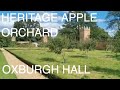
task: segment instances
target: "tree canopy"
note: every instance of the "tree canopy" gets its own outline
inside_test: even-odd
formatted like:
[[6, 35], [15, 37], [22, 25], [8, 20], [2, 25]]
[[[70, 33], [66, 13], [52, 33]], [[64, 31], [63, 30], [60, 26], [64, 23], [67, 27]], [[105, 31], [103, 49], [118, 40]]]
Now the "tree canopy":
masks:
[[107, 29], [108, 28], [112, 28], [113, 29], [120, 30], [120, 11], [109, 11], [106, 18], [108, 25]]
[[10, 46], [11, 42], [11, 40], [10, 36], [8, 37], [6, 37], [2, 36], [1, 31], [0, 34], [0, 47], [6, 47]]
[[[29, 18], [27, 21], [24, 21], [22, 20], [18, 22], [19, 21], [15, 22], [14, 23], [14, 28], [17, 28], [19, 30], [21, 28], [26, 28], [24, 29], [30, 28], [28, 29], [35, 28], [40, 28], [41, 29], [39, 22], [37, 21], [32, 20], [32, 22]], [[29, 37], [25, 36], [26, 37], [17, 37], [17, 41], [32, 41], [33, 42], [38, 41], [42, 38], [38, 36], [34, 37], [31, 36], [33, 35], [29, 35]], [[21, 31], [21, 34], [25, 33], [25, 31]]]
[[[100, 39], [105, 39], [106, 40], [109, 36], [107, 32], [105, 32], [105, 30], [99, 27], [98, 26], [96, 22], [84, 22], [83, 18], [82, 20], [81, 18], [78, 22], [76, 22], [76, 18], [74, 18], [74, 20], [73, 18], [71, 22], [65, 22], [63, 26], [64, 27], [61, 31], [60, 29], [59, 31], [61, 35], [66, 35], [67, 37], [71, 37], [72, 39], [76, 39], [76, 41], [80, 40], [80, 33], [79, 26], [86, 26], [90, 27], [91, 31], [91, 33], [90, 37], [93, 39], [102, 40]], [[72, 13], [70, 12], [75, 13], [86, 13], [86, 18], [89, 19], [90, 19], [90, 14], [88, 12], [84, 11], [70, 11], [67, 13]]]

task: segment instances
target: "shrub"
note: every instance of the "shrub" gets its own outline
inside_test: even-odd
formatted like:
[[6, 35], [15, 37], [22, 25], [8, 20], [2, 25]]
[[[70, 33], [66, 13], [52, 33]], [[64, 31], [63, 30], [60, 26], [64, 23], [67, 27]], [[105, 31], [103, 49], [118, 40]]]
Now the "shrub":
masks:
[[68, 49], [78, 48], [77, 47], [77, 43], [73, 41], [72, 41], [68, 43], [67, 48]]
[[16, 47], [17, 46], [16, 42], [11, 42], [9, 46], [12, 47]]
[[89, 51], [94, 50], [96, 45], [96, 41], [91, 39], [92, 40], [82, 41], [80, 42], [78, 48], [81, 50], [85, 51], [85, 50]]

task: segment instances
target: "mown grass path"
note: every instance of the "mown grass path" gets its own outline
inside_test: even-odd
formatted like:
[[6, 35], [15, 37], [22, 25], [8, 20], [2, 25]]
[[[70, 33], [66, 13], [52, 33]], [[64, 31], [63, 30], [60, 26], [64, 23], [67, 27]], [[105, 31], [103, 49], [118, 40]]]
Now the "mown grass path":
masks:
[[[8, 62], [9, 65], [13, 65], [15, 68], [16, 65], [20, 66], [18, 65], [24, 65], [25, 67], [29, 66], [27, 65], [21, 61], [13, 55], [9, 53], [9, 52], [4, 49], [1, 49], [5, 57], [7, 62]], [[23, 74], [21, 73], [17, 73], [15, 72], [17, 79], [46, 79], [46, 77], [45, 77], [41, 74], [37, 72], [38, 73], [33, 73], [31, 74], [27, 73], [27, 72]], [[32, 68], [30, 67], [28, 67], [28, 71], [32, 71]], [[19, 72], [19, 68], [17, 68], [16, 71]], [[13, 70], [13, 67], [12, 68]], [[35, 72], [35, 71], [34, 70], [34, 72]]]

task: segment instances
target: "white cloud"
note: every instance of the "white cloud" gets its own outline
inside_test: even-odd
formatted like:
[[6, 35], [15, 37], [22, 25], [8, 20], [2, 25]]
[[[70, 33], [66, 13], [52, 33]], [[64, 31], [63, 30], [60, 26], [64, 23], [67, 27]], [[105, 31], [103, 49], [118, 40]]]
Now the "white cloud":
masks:
[[[40, 15], [40, 19], [38, 16], [36, 19], [36, 16], [33, 16], [32, 19], [34, 20], [38, 19], [36, 20], [40, 23], [50, 24], [51, 23], [64, 23], [60, 21], [62, 20], [62, 16], [59, 15], [59, 14], [54, 11], [47, 11], [49, 12], [45, 11], [31, 11], [31, 13], [37, 13], [35, 14]], [[57, 13], [53, 15], [54, 17], [58, 17], [57, 18], [53, 20], [55, 21], [51, 21], [52, 14], [50, 13]], [[47, 14], [47, 15], [43, 17], [43, 16], [46, 12]], [[45, 20], [45, 21], [44, 22], [44, 20]]]
[[63, 16], [62, 18], [62, 16], [58, 16], [58, 22], [64, 23], [62, 21]]
[[116, 32], [116, 30], [113, 30], [109, 29], [107, 30], [106, 30], [110, 36], [114, 36]]
[[41, 27], [48, 28], [52, 28], [61, 29], [63, 24], [61, 23], [40, 23]]
[[103, 19], [97, 19], [97, 22], [105, 22], [107, 20]]
[[5, 22], [7, 21], [2, 22], [2, 16], [0, 16], [0, 31], [4, 28], [12, 28], [14, 23], [13, 21], [11, 22]]
[[[61, 17], [58, 13], [58, 16], [57, 21], [59, 22], [54, 23], [50, 22], [46, 23], [40, 22], [41, 27], [48, 28], [54, 28], [58, 29], [62, 28], [62, 24], [64, 23], [61, 23], [62, 15]], [[2, 22], [2, 21], [1, 17], [2, 18], [0, 15], [0, 31], [4, 28], [12, 28], [14, 24], [14, 22]], [[35, 13], [39, 13], [41, 15], [44, 13], [48, 13], [48, 14], [52, 13], [56, 13], [56, 11], [30, 11], [32, 14], [32, 12]], [[60, 11], [66, 13], [69, 11]], [[35, 17], [32, 18], [35, 19]]]

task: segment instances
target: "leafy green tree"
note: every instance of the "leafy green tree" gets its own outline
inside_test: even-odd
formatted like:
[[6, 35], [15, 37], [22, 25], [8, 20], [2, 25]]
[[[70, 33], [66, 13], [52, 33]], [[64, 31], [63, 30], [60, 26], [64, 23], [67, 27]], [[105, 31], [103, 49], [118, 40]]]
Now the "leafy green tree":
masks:
[[114, 47], [113, 48], [113, 52], [115, 52], [117, 57], [117, 53], [120, 52], [120, 38], [117, 39], [114, 39], [113, 45]]
[[70, 49], [71, 48], [75, 48], [76, 46], [75, 47], [76, 39], [76, 33], [78, 33], [74, 31], [76, 30], [69, 28], [65, 28], [61, 30], [60, 31], [58, 35], [59, 36], [63, 37], [64, 41], [63, 39], [64, 47]]
[[87, 52], [95, 49], [96, 45], [96, 41], [92, 39], [91, 39], [89, 40], [88, 40], [84, 42], [80, 42], [79, 45], [79, 49], [84, 51], [88, 51]]
[[106, 17], [107, 22], [106, 20], [107, 24], [108, 22], [108, 27], [106, 28], [110, 28], [116, 30], [116, 32], [112, 41], [113, 41], [112, 46], [113, 44], [113, 48], [112, 52], [113, 50], [116, 54], [116, 56], [119, 51], [120, 53], [120, 11], [109, 11]]
[[[87, 26], [91, 28], [91, 33], [90, 37], [93, 39], [98, 39], [96, 40], [101, 39], [107, 39], [109, 36], [107, 32], [105, 32], [105, 30], [99, 27], [98, 26], [96, 22], [84, 22], [84, 21], [83, 17], [82, 20], [80, 17], [77, 23], [77, 19], [76, 21], [77, 18], [75, 18], [70, 21], [72, 22], [67, 22], [67, 20], [63, 26], [64, 28], [58, 32], [63, 33], [60, 35], [66, 35], [68, 38], [68, 36], [73, 37], [71, 38], [75, 40], [76, 38], [76, 41], [80, 40], [80, 29], [79, 31], [80, 28], [78, 27], [83, 26]], [[71, 14], [71, 12], [76, 14], [79, 13], [86, 13], [86, 18], [89, 19], [90, 19], [90, 16], [88, 12], [84, 11], [69, 11], [68, 14], [68, 16], [70, 12]], [[70, 34], [71, 32], [71, 36]]]
[[120, 30], [120, 11], [109, 11], [106, 17], [107, 22], [106, 20], [107, 24], [108, 22], [108, 27], [106, 28], [112, 28], [113, 29]]
[[109, 34], [106, 32], [105, 31], [105, 30], [99, 27], [96, 28], [91, 30], [91, 35], [89, 36], [93, 39], [95, 39], [101, 41], [105, 41], [109, 38], [110, 38]]
[[[42, 29], [40, 26], [39, 22], [37, 21], [32, 20], [32, 22], [29, 18], [27, 21], [23, 21], [23, 20], [15, 22], [14, 24], [14, 28], [17, 28], [19, 30], [21, 28], [25, 28], [25, 29], [29, 28], [31, 31], [32, 29], [31, 28], [38, 28]], [[41, 37], [37, 35], [36, 37], [32, 37], [31, 33], [28, 38], [27, 35], [24, 37], [19, 37], [21, 36], [17, 37], [17, 41], [30, 41], [34, 42], [40, 40], [41, 38]], [[26, 31], [21, 31], [21, 34], [24, 34], [25, 32]]]
[[63, 47], [63, 41], [62, 43], [63, 40], [59, 37], [54, 37], [56, 38], [51, 38], [49, 41], [49, 42], [48, 46], [50, 50], [55, 52], [57, 54], [61, 54]]
[[[79, 47], [80, 49], [79, 41], [81, 44], [80, 37], [80, 30], [79, 26], [86, 26], [90, 27], [91, 31], [90, 34], [90, 38], [93, 40], [97, 40], [101, 41], [102, 40], [106, 40], [110, 37], [106, 31], [105, 33], [105, 30], [99, 27], [98, 27], [96, 22], [84, 22], [84, 19], [83, 18], [78, 20], [78, 21], [77, 23], [77, 18], [75, 18], [70, 21], [72, 22], [67, 22], [66, 20], [63, 26], [63, 29], [59, 30], [58, 36], [59, 35], [64, 38], [64, 42], [65, 48], [75, 48]], [[71, 12], [76, 14], [79, 13], [86, 13], [87, 20], [88, 19], [90, 19], [90, 16], [88, 12], [84, 11], [69, 11], [68, 14], [68, 16], [70, 12], [71, 14]], [[82, 45], [81, 46], [82, 48]]]
[[0, 47], [7, 47], [11, 45], [11, 37], [10, 36], [8, 37], [1, 36], [3, 35], [0, 33]]
[[[96, 22], [84, 22], [84, 19], [83, 18], [81, 19], [80, 17], [77, 23], [77, 17], [71, 20], [71, 22], [67, 22], [67, 20], [63, 26], [65, 30], [66, 28], [69, 29], [69, 28], [73, 30], [74, 33], [73, 35], [73, 38], [75, 36], [77, 37], [75, 38], [78, 41], [80, 40], [80, 26], [88, 26], [92, 28], [96, 27], [97, 25]], [[72, 13], [78, 14], [77, 13], [86, 13], [86, 17], [87, 19], [90, 19], [90, 16], [88, 12], [85, 11], [69, 11], [68, 14], [69, 15], [69, 13], [73, 12]], [[92, 29], [91, 29], [92, 30]], [[75, 35], [74, 35], [75, 34]], [[72, 36], [71, 36], [72, 37]]]

